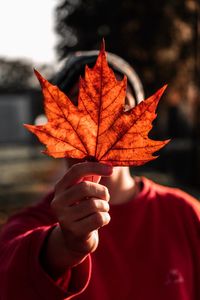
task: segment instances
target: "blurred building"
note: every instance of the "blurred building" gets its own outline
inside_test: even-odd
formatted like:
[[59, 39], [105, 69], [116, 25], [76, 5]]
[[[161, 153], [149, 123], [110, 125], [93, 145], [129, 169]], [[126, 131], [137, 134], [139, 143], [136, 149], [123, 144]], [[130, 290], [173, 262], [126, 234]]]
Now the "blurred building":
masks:
[[18, 90], [16, 91], [12, 90], [4, 91], [0, 91], [0, 145], [6, 144], [10, 145], [14, 143], [20, 144], [25, 143], [32, 143], [32, 137], [29, 133], [23, 126], [24, 123], [33, 124], [37, 116], [42, 113], [42, 98], [41, 91], [34, 89]]

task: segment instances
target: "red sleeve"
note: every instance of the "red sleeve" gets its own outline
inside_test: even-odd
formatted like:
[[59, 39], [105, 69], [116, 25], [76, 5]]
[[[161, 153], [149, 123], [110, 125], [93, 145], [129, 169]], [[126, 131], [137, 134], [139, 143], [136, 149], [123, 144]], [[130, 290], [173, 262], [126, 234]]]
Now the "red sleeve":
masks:
[[70, 270], [66, 270], [65, 276], [63, 276], [57, 284], [45, 271], [40, 264], [40, 255], [42, 247], [46, 239], [56, 224], [56, 218], [51, 212], [49, 204], [54, 194], [50, 194], [40, 203], [23, 211], [10, 218], [8, 222], [1, 231], [0, 238], [0, 283], [1, 299], [6, 300], [20, 299], [21, 300], [53, 300], [70, 299], [84, 290], [89, 282], [91, 270], [91, 261], [89, 255], [82, 264]]

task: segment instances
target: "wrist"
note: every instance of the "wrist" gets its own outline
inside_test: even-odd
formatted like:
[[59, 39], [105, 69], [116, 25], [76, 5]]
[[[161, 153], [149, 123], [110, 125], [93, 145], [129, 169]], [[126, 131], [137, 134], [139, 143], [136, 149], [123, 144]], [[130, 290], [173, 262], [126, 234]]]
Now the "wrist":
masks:
[[82, 262], [86, 257], [87, 256], [81, 256], [80, 258], [80, 254], [74, 252], [67, 248], [66, 242], [59, 224], [53, 228], [53, 229], [50, 234], [47, 238], [42, 248], [41, 255], [40, 260], [41, 258], [41, 263], [46, 272], [54, 279], [56, 280], [65, 273], [67, 269], [69, 269]]

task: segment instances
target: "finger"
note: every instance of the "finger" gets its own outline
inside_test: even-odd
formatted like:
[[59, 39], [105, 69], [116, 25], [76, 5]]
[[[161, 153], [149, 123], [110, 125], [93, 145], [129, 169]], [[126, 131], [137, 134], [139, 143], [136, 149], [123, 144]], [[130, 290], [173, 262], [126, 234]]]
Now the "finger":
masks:
[[56, 205], [60, 205], [64, 207], [65, 205], [70, 206], [86, 198], [91, 198], [91, 197], [109, 201], [110, 197], [108, 190], [105, 186], [96, 183], [84, 181], [74, 185], [68, 189], [63, 192], [59, 197], [52, 201], [52, 206], [55, 201], [56, 201]]
[[99, 199], [98, 199], [91, 198], [81, 202], [77, 205], [75, 205], [69, 208], [69, 212], [70, 218], [72, 222], [77, 221], [89, 216], [90, 215], [99, 212], [108, 212], [109, 210], [109, 205], [107, 201]]
[[95, 162], [84, 162], [77, 164], [73, 165], [63, 177], [56, 185], [56, 190], [60, 190], [58, 191], [64, 190], [69, 187], [76, 183], [81, 181], [82, 178], [93, 175], [106, 176], [110, 176], [112, 173], [112, 166], [99, 163]]
[[101, 176], [93, 175], [89, 176], [87, 176], [83, 178], [83, 181], [89, 181], [99, 183], [100, 179], [101, 181]]
[[109, 213], [105, 212], [97, 212], [99, 213], [95, 213], [87, 217], [73, 223], [73, 231], [76, 236], [80, 237], [88, 234], [94, 230], [96, 230], [106, 225], [110, 222], [110, 217]]

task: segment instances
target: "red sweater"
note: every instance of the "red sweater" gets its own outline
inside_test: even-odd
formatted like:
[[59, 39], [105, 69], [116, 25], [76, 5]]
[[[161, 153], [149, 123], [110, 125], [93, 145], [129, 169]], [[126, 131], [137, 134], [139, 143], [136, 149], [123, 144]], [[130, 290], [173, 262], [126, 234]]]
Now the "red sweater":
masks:
[[0, 263], [0, 300], [58, 300], [65, 299], [96, 300], [200, 300], [200, 205], [194, 198], [179, 190], [161, 186], [143, 178], [143, 187], [138, 197], [127, 203], [111, 206], [111, 223], [100, 230], [100, 241], [98, 249], [81, 264], [77, 267], [66, 271], [66, 276], [59, 283], [54, 282], [43, 269], [40, 262], [40, 252], [47, 236], [55, 225], [56, 221], [50, 210], [49, 204], [53, 195], [49, 195], [43, 202], [12, 217], [1, 232]]

